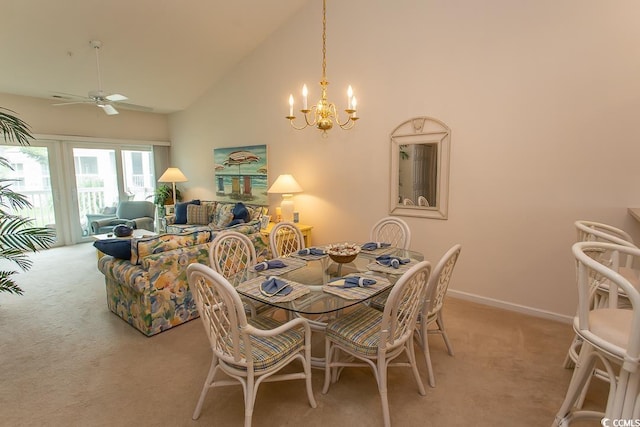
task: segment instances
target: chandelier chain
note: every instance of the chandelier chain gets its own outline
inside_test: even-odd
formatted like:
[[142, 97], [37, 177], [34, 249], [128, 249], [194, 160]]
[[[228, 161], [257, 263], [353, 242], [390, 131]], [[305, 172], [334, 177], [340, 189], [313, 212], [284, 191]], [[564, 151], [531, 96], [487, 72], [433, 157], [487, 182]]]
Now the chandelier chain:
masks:
[[322, 38], [323, 48], [322, 55], [323, 53], [322, 68], [322, 80], [326, 82], [326, 0], [323, 0], [323, 31]]

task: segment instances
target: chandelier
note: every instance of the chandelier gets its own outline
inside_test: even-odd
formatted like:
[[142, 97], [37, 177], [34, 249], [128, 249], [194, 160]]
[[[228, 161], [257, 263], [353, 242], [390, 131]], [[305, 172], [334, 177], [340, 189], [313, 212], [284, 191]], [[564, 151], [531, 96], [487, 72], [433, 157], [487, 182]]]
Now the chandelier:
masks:
[[285, 118], [289, 120], [292, 127], [298, 130], [302, 130], [309, 126], [314, 126], [323, 131], [323, 137], [327, 137], [327, 131], [331, 129], [335, 123], [341, 128], [345, 130], [352, 129], [359, 117], [357, 117], [357, 101], [351, 86], [348, 87], [347, 94], [348, 102], [345, 110], [346, 118], [341, 122], [338, 111], [333, 103], [330, 103], [327, 99], [327, 87], [329, 83], [326, 79], [326, 0], [323, 0], [323, 20], [322, 49], [322, 80], [320, 81], [321, 91], [321, 99], [309, 109], [307, 103], [308, 92], [306, 84], [302, 87], [302, 108], [300, 111], [304, 116], [305, 123], [301, 126], [297, 126], [294, 122], [296, 118], [293, 107], [294, 101], [292, 93], [289, 98], [289, 115]]

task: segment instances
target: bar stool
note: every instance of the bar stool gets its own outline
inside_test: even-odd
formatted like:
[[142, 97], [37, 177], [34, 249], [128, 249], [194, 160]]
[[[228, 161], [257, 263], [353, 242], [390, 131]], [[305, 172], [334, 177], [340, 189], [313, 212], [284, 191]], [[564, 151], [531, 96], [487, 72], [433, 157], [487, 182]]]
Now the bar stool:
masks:
[[[636, 247], [630, 235], [623, 230], [604, 223], [584, 220], [579, 220], [574, 223], [577, 233], [577, 241], [603, 242], [632, 247]], [[637, 271], [633, 269], [632, 256], [625, 256], [623, 260], [609, 252], [602, 251], [594, 255], [602, 264], [611, 268], [627, 279], [636, 289], [640, 289], [640, 284]], [[575, 335], [567, 353], [564, 364], [565, 368], [573, 368], [577, 360], [581, 341], [578, 335]], [[604, 283], [592, 292], [592, 303], [594, 307], [606, 306], [609, 295], [608, 285]], [[606, 371], [595, 369], [594, 376], [599, 379], [608, 382], [609, 378]], [[627, 308], [629, 304], [623, 292], [618, 299], [618, 305]], [[578, 407], [582, 406], [590, 381], [586, 382]]]
[[[639, 395], [640, 369], [640, 293], [627, 279], [610, 267], [602, 264], [600, 254], [608, 251], [613, 257], [630, 256], [633, 261], [640, 261], [640, 249], [632, 247], [600, 242], [578, 242], [571, 247], [577, 263], [578, 305], [577, 315], [574, 319], [574, 330], [582, 342], [575, 368], [565, 399], [553, 422], [553, 426], [568, 426], [572, 421], [586, 418], [632, 419], [640, 415]], [[593, 374], [597, 360], [602, 363], [609, 379], [610, 384], [608, 400], [604, 412], [580, 409], [581, 396], [586, 385]], [[592, 305], [592, 292], [604, 285], [608, 288], [609, 297], [604, 305], [596, 306]], [[618, 294], [624, 294], [630, 305], [630, 309], [618, 307], [617, 300]]]

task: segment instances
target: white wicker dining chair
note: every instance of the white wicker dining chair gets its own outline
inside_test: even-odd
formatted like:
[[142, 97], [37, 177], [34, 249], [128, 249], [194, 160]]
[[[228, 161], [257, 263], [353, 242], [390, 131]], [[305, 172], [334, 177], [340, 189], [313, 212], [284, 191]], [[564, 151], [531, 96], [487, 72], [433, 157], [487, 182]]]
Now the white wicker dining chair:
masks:
[[404, 198], [403, 201], [403, 205], [408, 206], [414, 206], [415, 204], [412, 199], [408, 198]]
[[396, 248], [409, 249], [411, 241], [411, 231], [407, 223], [402, 219], [394, 217], [385, 217], [376, 222], [372, 228], [370, 234], [371, 241], [389, 243]]
[[[251, 426], [254, 404], [259, 386], [264, 382], [305, 379], [308, 400], [311, 407], [316, 408], [316, 402], [312, 390], [310, 357], [311, 353], [311, 332], [307, 321], [299, 318], [283, 323], [269, 317], [255, 317], [247, 319], [242, 302], [235, 288], [221, 275], [206, 265], [194, 263], [187, 267], [188, 282], [211, 345], [213, 354], [209, 371], [194, 412], [193, 419], [199, 419], [206, 395], [211, 388], [232, 385], [240, 383], [244, 392], [245, 412], [244, 426]], [[296, 359], [302, 363], [303, 371], [288, 371], [283, 374], [277, 373]]]
[[[426, 297], [417, 320], [416, 327], [416, 336], [422, 348], [428, 373], [429, 383], [430, 387], [435, 387], [435, 378], [431, 361], [428, 340], [428, 334], [437, 334], [442, 336], [448, 352], [450, 356], [454, 355], [452, 346], [447, 335], [443, 318], [443, 313], [444, 301], [454, 268], [461, 252], [461, 244], [456, 244], [445, 253], [431, 273], [427, 287]], [[388, 293], [384, 293], [373, 298], [369, 304], [371, 307], [381, 311], [385, 308]], [[429, 327], [435, 325], [435, 328]]]
[[257, 257], [255, 249], [250, 239], [246, 235], [235, 231], [230, 230], [221, 232], [215, 237], [210, 246], [209, 253], [209, 262], [211, 267], [226, 278], [245, 270], [257, 263]]
[[[443, 311], [444, 301], [453, 272], [461, 251], [461, 244], [456, 244], [445, 253], [433, 270], [428, 283], [426, 298], [417, 322], [416, 331], [418, 339], [421, 344], [428, 372], [429, 381], [430, 387], [435, 387], [435, 379], [431, 361], [428, 340], [428, 334], [437, 334], [442, 336], [448, 352], [450, 356], [454, 355], [452, 347], [445, 329], [443, 317]], [[437, 327], [429, 329], [433, 324]]]
[[[209, 264], [218, 273], [227, 278], [246, 270], [257, 263], [257, 257], [255, 249], [250, 239], [244, 234], [231, 230], [219, 232], [212, 242], [209, 248]], [[242, 298], [246, 309], [253, 318], [258, 312], [263, 313], [274, 309], [266, 304], [252, 301], [246, 298]]]
[[[392, 289], [383, 312], [363, 305], [351, 312], [328, 323], [326, 328], [325, 343], [325, 378], [322, 394], [327, 394], [331, 382], [337, 382], [339, 370], [343, 367], [366, 366], [371, 368], [378, 385], [381, 401], [384, 425], [388, 427], [391, 423], [387, 393], [387, 368], [395, 366], [411, 367], [420, 394], [425, 396], [426, 393], [418, 371], [412, 337], [414, 332], [416, 320], [425, 297], [431, 268], [429, 261], [423, 261], [410, 268], [396, 283]], [[402, 354], [406, 355], [408, 362], [393, 361]], [[344, 353], [349, 357], [340, 361], [340, 353]]]
[[[598, 254], [604, 252], [610, 252], [616, 256], [631, 256], [635, 262], [640, 261], [640, 249], [636, 248], [608, 243], [587, 241], [575, 243], [571, 248], [577, 263], [578, 309], [574, 321], [574, 329], [582, 342], [577, 363], [564, 400], [555, 418], [553, 426], [566, 426], [573, 421], [589, 418], [600, 420], [607, 418], [611, 420], [640, 419], [640, 293], [628, 280], [611, 268], [601, 263]], [[581, 396], [595, 369], [596, 363], [601, 364], [610, 379], [609, 394], [604, 412], [581, 409]], [[604, 306], [593, 306], [592, 292], [606, 281], [612, 293], [624, 293], [630, 304], [630, 309], [620, 308], [613, 298], [609, 298]]]
[[418, 198], [418, 206], [429, 207], [430, 205], [428, 201], [425, 196], [420, 195]]
[[274, 258], [287, 256], [305, 248], [305, 241], [302, 233], [295, 223], [285, 221], [278, 223], [273, 227], [269, 236], [270, 247], [273, 259]]

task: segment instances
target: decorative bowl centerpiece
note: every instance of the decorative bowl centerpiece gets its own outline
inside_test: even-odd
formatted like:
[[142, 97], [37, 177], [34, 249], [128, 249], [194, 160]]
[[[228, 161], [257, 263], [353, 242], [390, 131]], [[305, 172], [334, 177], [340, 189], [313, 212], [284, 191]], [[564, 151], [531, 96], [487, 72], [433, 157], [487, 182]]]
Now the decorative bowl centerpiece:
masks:
[[353, 261], [357, 256], [360, 251], [360, 246], [352, 243], [341, 243], [339, 244], [334, 244], [330, 245], [326, 248], [326, 252], [333, 261], [337, 263], [348, 263]]
[[113, 234], [117, 237], [126, 237], [131, 236], [133, 232], [133, 228], [123, 224], [119, 225], [118, 225], [113, 228]]

